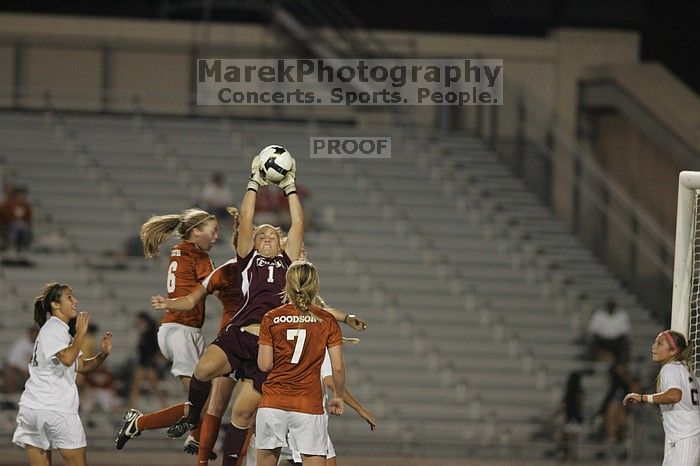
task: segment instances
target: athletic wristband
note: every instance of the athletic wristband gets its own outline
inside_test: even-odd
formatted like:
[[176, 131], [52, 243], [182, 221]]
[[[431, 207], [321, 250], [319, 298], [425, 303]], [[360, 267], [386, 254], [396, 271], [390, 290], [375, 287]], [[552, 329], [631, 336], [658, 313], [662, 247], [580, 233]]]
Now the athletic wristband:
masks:
[[257, 192], [260, 186], [257, 182], [251, 179], [248, 183], [247, 186], [246, 190], [248, 191], [252, 191]]
[[649, 394], [650, 395], [642, 395], [643, 402], [644, 401], [648, 403], [653, 404], [653, 395]]

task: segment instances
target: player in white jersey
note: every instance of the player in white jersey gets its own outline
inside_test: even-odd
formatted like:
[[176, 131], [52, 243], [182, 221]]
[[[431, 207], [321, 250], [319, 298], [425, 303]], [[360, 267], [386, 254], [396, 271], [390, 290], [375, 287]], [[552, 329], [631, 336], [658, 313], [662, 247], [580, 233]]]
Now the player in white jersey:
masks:
[[[111, 332], [106, 332], [102, 339], [101, 352], [92, 358], [84, 359], [80, 350], [91, 316], [85, 312], [77, 312], [78, 302], [68, 284], [50, 283], [45, 286], [42, 295], [35, 298], [34, 319], [40, 328], [29, 367], [30, 376], [21, 397], [16, 429], [13, 438], [14, 443], [26, 449], [31, 466], [51, 466], [51, 450], [58, 449], [68, 466], [86, 466], [86, 437], [78, 412], [78, 392], [75, 381], [77, 373], [85, 374], [99, 367], [111, 352]], [[77, 316], [75, 338], [70, 338], [68, 321]]]
[[700, 455], [700, 409], [697, 380], [689, 369], [692, 355], [692, 346], [688, 344], [683, 334], [668, 329], [658, 335], [652, 346], [651, 352], [653, 361], [662, 365], [657, 381], [657, 393], [647, 394], [628, 393], [625, 397], [622, 404], [644, 402], [660, 405], [665, 433], [665, 444], [663, 466], [697, 466]]

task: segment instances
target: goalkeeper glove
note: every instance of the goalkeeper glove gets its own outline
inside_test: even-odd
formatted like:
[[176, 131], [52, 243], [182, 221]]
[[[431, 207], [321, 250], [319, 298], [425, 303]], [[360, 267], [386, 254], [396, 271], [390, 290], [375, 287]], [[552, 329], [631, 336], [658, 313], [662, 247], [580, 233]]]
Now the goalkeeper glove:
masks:
[[259, 188], [268, 184], [268, 181], [264, 179], [260, 172], [261, 163], [259, 155], [256, 155], [252, 161], [251, 170], [251, 175], [249, 179], [247, 186], [247, 190], [251, 190], [257, 192]]
[[296, 193], [295, 176], [296, 178], [296, 163], [295, 159], [292, 159], [292, 165], [290, 169], [283, 179], [278, 183], [279, 187], [284, 191], [285, 196], [289, 196], [291, 194]]

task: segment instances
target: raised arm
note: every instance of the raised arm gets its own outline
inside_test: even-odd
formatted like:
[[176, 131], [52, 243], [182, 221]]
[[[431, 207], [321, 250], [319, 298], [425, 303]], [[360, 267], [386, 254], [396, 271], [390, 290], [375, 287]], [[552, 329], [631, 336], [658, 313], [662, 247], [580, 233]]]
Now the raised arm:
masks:
[[260, 155], [254, 157], [251, 166], [251, 174], [240, 208], [238, 220], [239, 224], [237, 246], [237, 254], [242, 257], [246, 257], [254, 247], [253, 228], [253, 220], [255, 213], [255, 208], [258, 188], [268, 185], [268, 182], [262, 178], [259, 171], [260, 165]]
[[84, 337], [87, 331], [90, 318], [90, 314], [86, 312], [80, 312], [76, 318], [75, 337], [69, 346], [63, 349], [56, 354], [59, 361], [65, 366], [69, 367], [73, 365], [78, 358]]
[[191, 311], [199, 301], [205, 298], [207, 294], [206, 288], [200, 283], [193, 292], [185, 296], [171, 299], [168, 299], [160, 295], [152, 296], [151, 299], [151, 304], [154, 310], [167, 310], [185, 312]]
[[104, 362], [111, 353], [112, 348], [112, 344], [111, 340], [112, 336], [111, 332], [107, 331], [102, 337], [101, 352], [91, 358], [85, 359], [80, 357], [77, 372], [84, 374], [96, 369]]
[[289, 205], [291, 220], [291, 225], [288, 233], [285, 251], [292, 261], [299, 259], [302, 250], [304, 230], [304, 213], [300, 198], [297, 193], [291, 193], [287, 198]]

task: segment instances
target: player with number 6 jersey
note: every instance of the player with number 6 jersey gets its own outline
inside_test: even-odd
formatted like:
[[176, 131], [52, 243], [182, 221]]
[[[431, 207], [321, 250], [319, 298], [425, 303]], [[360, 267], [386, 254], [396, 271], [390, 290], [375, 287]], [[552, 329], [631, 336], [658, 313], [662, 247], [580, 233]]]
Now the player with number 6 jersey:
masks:
[[657, 392], [653, 394], [628, 393], [625, 397], [622, 404], [635, 403], [648, 403], [660, 405], [666, 440], [665, 444], [663, 466], [697, 466], [700, 456], [700, 401], [698, 397], [698, 382], [690, 369], [693, 352], [692, 344], [688, 344], [684, 335], [676, 331], [666, 330], [657, 336], [651, 348], [652, 360], [662, 365], [657, 381]]
[[[170, 298], [186, 296], [196, 288], [213, 270], [213, 265], [208, 253], [218, 238], [218, 223], [216, 217], [201, 209], [189, 209], [180, 214], [153, 216], [143, 225], [140, 232], [144, 248], [144, 255], [148, 258], [157, 257], [160, 245], [175, 233], [183, 240], [171, 249], [166, 278], [166, 288]], [[180, 380], [185, 390], [189, 388], [191, 378], [197, 363], [204, 350], [205, 344], [201, 330], [205, 316], [205, 301], [198, 301], [191, 312], [183, 312], [167, 309], [158, 332], [158, 342], [161, 352], [172, 364], [171, 373]], [[129, 439], [139, 436], [142, 431], [167, 427], [187, 413], [189, 407], [188, 403], [181, 403], [156, 412], [144, 415], [139, 411], [132, 408], [124, 416], [124, 423], [115, 441], [116, 449], [121, 449]]]

